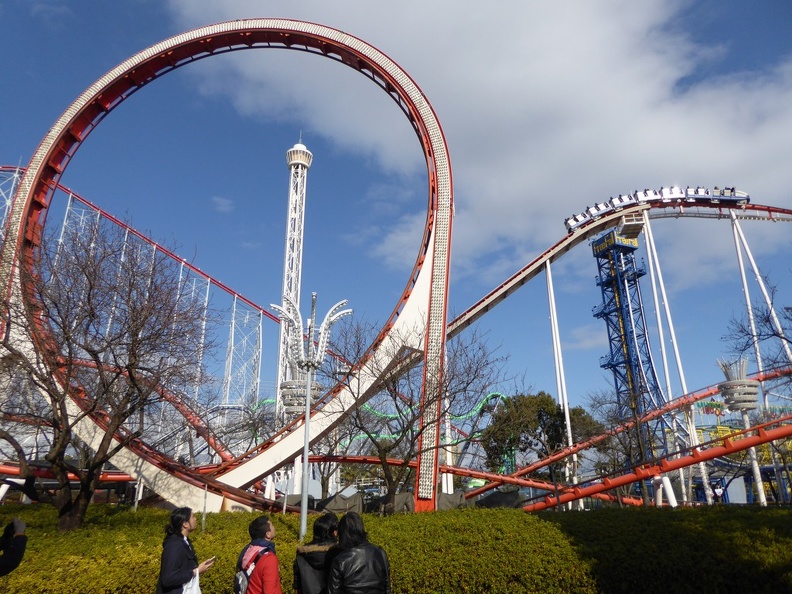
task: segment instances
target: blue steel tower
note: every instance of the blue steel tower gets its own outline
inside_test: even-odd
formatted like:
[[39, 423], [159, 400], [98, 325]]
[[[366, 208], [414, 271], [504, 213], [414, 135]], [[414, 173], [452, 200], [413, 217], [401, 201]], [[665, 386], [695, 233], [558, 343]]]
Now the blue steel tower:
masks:
[[[644, 319], [639, 279], [646, 274], [645, 269], [636, 265], [634, 252], [638, 249], [638, 239], [621, 236], [615, 231], [610, 231], [592, 242], [593, 253], [598, 265], [597, 285], [601, 288], [602, 304], [593, 309], [593, 317], [605, 320], [607, 328], [609, 345], [609, 355], [600, 359], [600, 366], [613, 372], [619, 419], [623, 421], [638, 419], [650, 410], [657, 408], [664, 401], [653, 362]], [[630, 456], [634, 464], [668, 453], [662, 417], [641, 425], [636, 432], [638, 451]]]

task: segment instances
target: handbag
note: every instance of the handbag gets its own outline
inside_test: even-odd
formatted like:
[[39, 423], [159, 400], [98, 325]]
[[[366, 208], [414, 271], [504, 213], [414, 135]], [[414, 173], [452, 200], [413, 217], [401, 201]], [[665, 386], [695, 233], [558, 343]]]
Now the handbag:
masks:
[[199, 574], [196, 572], [192, 579], [183, 585], [182, 590], [183, 594], [201, 594], [201, 591], [199, 583]]

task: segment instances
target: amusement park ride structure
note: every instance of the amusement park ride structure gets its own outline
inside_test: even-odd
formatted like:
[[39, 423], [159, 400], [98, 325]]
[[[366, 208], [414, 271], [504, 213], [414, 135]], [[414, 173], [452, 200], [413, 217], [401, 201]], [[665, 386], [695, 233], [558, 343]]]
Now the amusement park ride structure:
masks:
[[[6, 178], [14, 181], [13, 201], [9, 199], [0, 262], [0, 277], [8, 299], [21, 299], [19, 266], [32, 261], [30, 254], [39, 248], [46, 214], [68, 162], [91, 131], [121, 102], [156, 78], [195, 60], [235, 50], [276, 47], [306, 52], [336, 60], [360, 72], [392, 97], [410, 122], [419, 138], [426, 162], [429, 182], [426, 223], [413, 270], [387, 322], [363, 358], [350, 367], [358, 388], [353, 392], [347, 383], [336, 384], [313, 407], [308, 428], [300, 418], [285, 420], [277, 432], [242, 452], [211, 443], [221, 463], [206, 469], [182, 464], [140, 439], [112, 459], [115, 467], [171, 502], [209, 511], [270, 506], [274, 503], [260, 495], [261, 481], [299, 456], [305, 435], [312, 445], [335, 428], [353, 408], [362, 406], [377, 388], [382, 371], [392, 368], [392, 356], [404, 342], [423, 360], [423, 394], [436, 394], [441, 389], [446, 340], [458, 334], [544, 270], [553, 312], [551, 264], [577, 245], [594, 238], [594, 251], [599, 260], [603, 304], [600, 313], [607, 323], [611, 350], [605, 365], [613, 371], [624, 423], [610, 432], [581, 444], [570, 443], [562, 452], [505, 476], [439, 463], [439, 407], [422, 408], [420, 453], [415, 461], [415, 511], [430, 511], [436, 508], [438, 476], [441, 472], [487, 479], [490, 483], [470, 495], [505, 484], [535, 487], [552, 493], [548, 484], [522, 477], [544, 466], [571, 457], [614, 434], [638, 427], [649, 444], [640, 459], [631, 460], [620, 476], [589, 478], [581, 483], [574, 472], [568, 484], [525, 509], [539, 509], [590, 496], [600, 496], [610, 489], [697, 465], [706, 483], [705, 462], [792, 435], [792, 414], [754, 427], [747, 426], [715, 441], [699, 445], [691, 411], [694, 403], [719, 394], [717, 387], [689, 395], [682, 379], [683, 393], [673, 398], [670, 389], [662, 390], [648, 351], [637, 280], [640, 271], [630, 259], [636, 236], [643, 231], [652, 248], [650, 218], [694, 216], [729, 220], [738, 240], [740, 219], [792, 221], [792, 211], [754, 204], [735, 190], [665, 188], [626, 195], [594, 207], [566, 221], [568, 234], [456, 318], [447, 323], [447, 300], [453, 196], [450, 163], [441, 128], [425, 96], [405, 72], [378, 50], [353, 36], [321, 25], [281, 19], [251, 19], [216, 24], [186, 32], [143, 50], [100, 78], [69, 106], [40, 144], [22, 176], [5, 167]], [[217, 286], [251, 314], [259, 348], [240, 364], [253, 376], [260, 350], [260, 321], [273, 315], [185, 263], [187, 276], [198, 282], [197, 293]], [[288, 235], [283, 297], [299, 304], [299, 268], [288, 264], [297, 260], [303, 231], [295, 213], [293, 234]], [[310, 165], [309, 151], [301, 144], [292, 171], [292, 191], [305, 202], [304, 174]], [[560, 402], [566, 401], [559, 342], [556, 329], [553, 334]], [[788, 367], [763, 370], [749, 378], [760, 382], [788, 375], [792, 370], [792, 355]], [[172, 403], [191, 426], [200, 426], [204, 420], [184, 402]], [[81, 439], [89, 446], [99, 435], [90, 418], [77, 427]], [[224, 381], [229, 385], [223, 404], [229, 404], [234, 365], [229, 354]], [[278, 361], [279, 387], [292, 379], [282, 359]], [[284, 406], [282, 391], [276, 399], [276, 417]], [[650, 272], [659, 275], [650, 249]], [[281, 330], [280, 345], [288, 344], [289, 335]], [[626, 268], [615, 267], [616, 261], [627, 261]], [[676, 414], [686, 415], [677, 427]]]
[[[283, 284], [281, 308], [287, 308], [287, 304], [300, 304], [300, 293], [301, 285], [307, 177], [313, 158], [312, 154], [305, 145], [298, 143], [287, 152], [287, 163], [289, 167], [290, 175], [286, 233], [286, 243], [284, 253]], [[298, 377], [299, 371], [290, 365], [288, 355], [294, 329], [291, 324], [280, 324], [280, 331], [277, 366], [275, 410], [277, 427], [282, 427], [303, 411], [305, 383]]]
[[[448, 270], [451, 234], [452, 188], [450, 164], [441, 128], [425, 96], [406, 73], [385, 55], [356, 37], [321, 25], [281, 19], [250, 19], [216, 24], [186, 32], [143, 50], [100, 78], [70, 105], [41, 142], [20, 181], [8, 218], [6, 239], [0, 253], [0, 277], [9, 297], [20, 293], [11, 289], [19, 284], [17, 262], [29, 262], [27, 255], [38, 247], [47, 209], [59, 180], [75, 151], [91, 132], [115, 107], [154, 79], [198, 59], [238, 50], [276, 47], [308, 52], [338, 61], [364, 74], [393, 98], [409, 120], [421, 142], [428, 173], [428, 214], [414, 269], [392, 313], [365, 359], [354, 368], [360, 392], [337, 386], [320, 409], [314, 411], [311, 426], [311, 440], [319, 438], [340, 422], [348, 410], [366, 400], [377, 381], [377, 369], [388, 369], [396, 335], [401, 343], [407, 337], [412, 348], [423, 353], [425, 393], [438, 393], [442, 379], [446, 331]], [[251, 453], [216, 469], [213, 478], [183, 470], [172, 472], [167, 464], [151, 462], [153, 457], [131, 447], [115, 459], [120, 467], [136, 468], [142, 482], [164, 496], [190, 506], [219, 511], [228, 498], [247, 506], [256, 500], [246, 490], [296, 456], [302, 446], [302, 432], [297, 423], [289, 424], [255, 456]], [[435, 507], [439, 435], [435, 421], [440, 411], [427, 406], [422, 417], [423, 454], [419, 455], [416, 473], [416, 510], [429, 510]], [[89, 446], [96, 437], [86, 425], [80, 434]]]

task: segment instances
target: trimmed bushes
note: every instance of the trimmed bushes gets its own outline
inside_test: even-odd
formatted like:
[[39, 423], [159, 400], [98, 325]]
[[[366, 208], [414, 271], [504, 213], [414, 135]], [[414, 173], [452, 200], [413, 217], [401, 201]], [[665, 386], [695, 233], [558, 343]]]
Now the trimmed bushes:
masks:
[[717, 505], [712, 507], [607, 509], [578, 513], [544, 513], [539, 517], [553, 523], [565, 532], [580, 555], [591, 562], [600, 591], [611, 593], [654, 591], [681, 593], [731, 593], [792, 592], [792, 509]]
[[[386, 548], [391, 562], [394, 594], [421, 593], [552, 592], [596, 593], [653, 591], [659, 587], [668, 592], [769, 592], [792, 591], [792, 510], [720, 506], [694, 509], [604, 509], [587, 512], [545, 512], [536, 516], [512, 509], [474, 509], [385, 517], [363, 516], [370, 540]], [[169, 511], [92, 505], [84, 528], [70, 533], [57, 533], [55, 510], [48, 506], [0, 505], [0, 522], [6, 523], [16, 514], [28, 524], [29, 544], [22, 566], [0, 580], [1, 593], [153, 593], [157, 577], [161, 544]], [[204, 594], [230, 593], [237, 554], [248, 541], [247, 525], [258, 514], [224, 513], [199, 517], [199, 528], [191, 537], [201, 560], [216, 554], [217, 564], [200, 578]], [[283, 590], [292, 592], [292, 569], [299, 527], [299, 516], [273, 514]]]

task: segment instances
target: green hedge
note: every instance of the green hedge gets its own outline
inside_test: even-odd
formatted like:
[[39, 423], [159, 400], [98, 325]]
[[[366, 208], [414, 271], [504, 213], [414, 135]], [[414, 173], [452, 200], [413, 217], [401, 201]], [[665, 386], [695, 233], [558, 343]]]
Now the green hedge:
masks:
[[683, 593], [769, 593], [792, 592], [792, 509], [779, 507], [766, 508], [719, 505], [710, 507], [663, 509], [649, 508], [607, 509], [577, 513], [543, 513], [540, 517], [555, 524], [566, 534], [580, 556], [590, 561], [601, 592], [613, 593], [656, 591]]
[[[489, 510], [475, 509], [386, 517], [364, 516], [371, 541], [384, 546], [391, 560], [394, 594], [417, 593], [553, 592], [595, 593], [660, 591], [671, 592], [792, 592], [792, 510], [719, 506], [694, 509], [605, 509], [587, 512], [528, 514], [518, 510]], [[57, 533], [55, 510], [48, 506], [0, 505], [0, 523], [5, 524], [16, 514], [28, 524], [29, 547], [19, 569], [0, 580], [0, 593], [153, 593], [158, 573], [161, 544], [169, 511], [93, 505], [83, 528], [69, 533]], [[230, 593], [236, 556], [247, 541], [247, 524], [258, 514], [224, 513], [199, 517], [199, 528], [192, 538], [200, 559], [217, 555], [216, 565], [201, 577], [203, 594]], [[278, 535], [276, 539], [284, 592], [292, 592], [292, 569], [299, 526], [298, 516], [273, 515]]]

